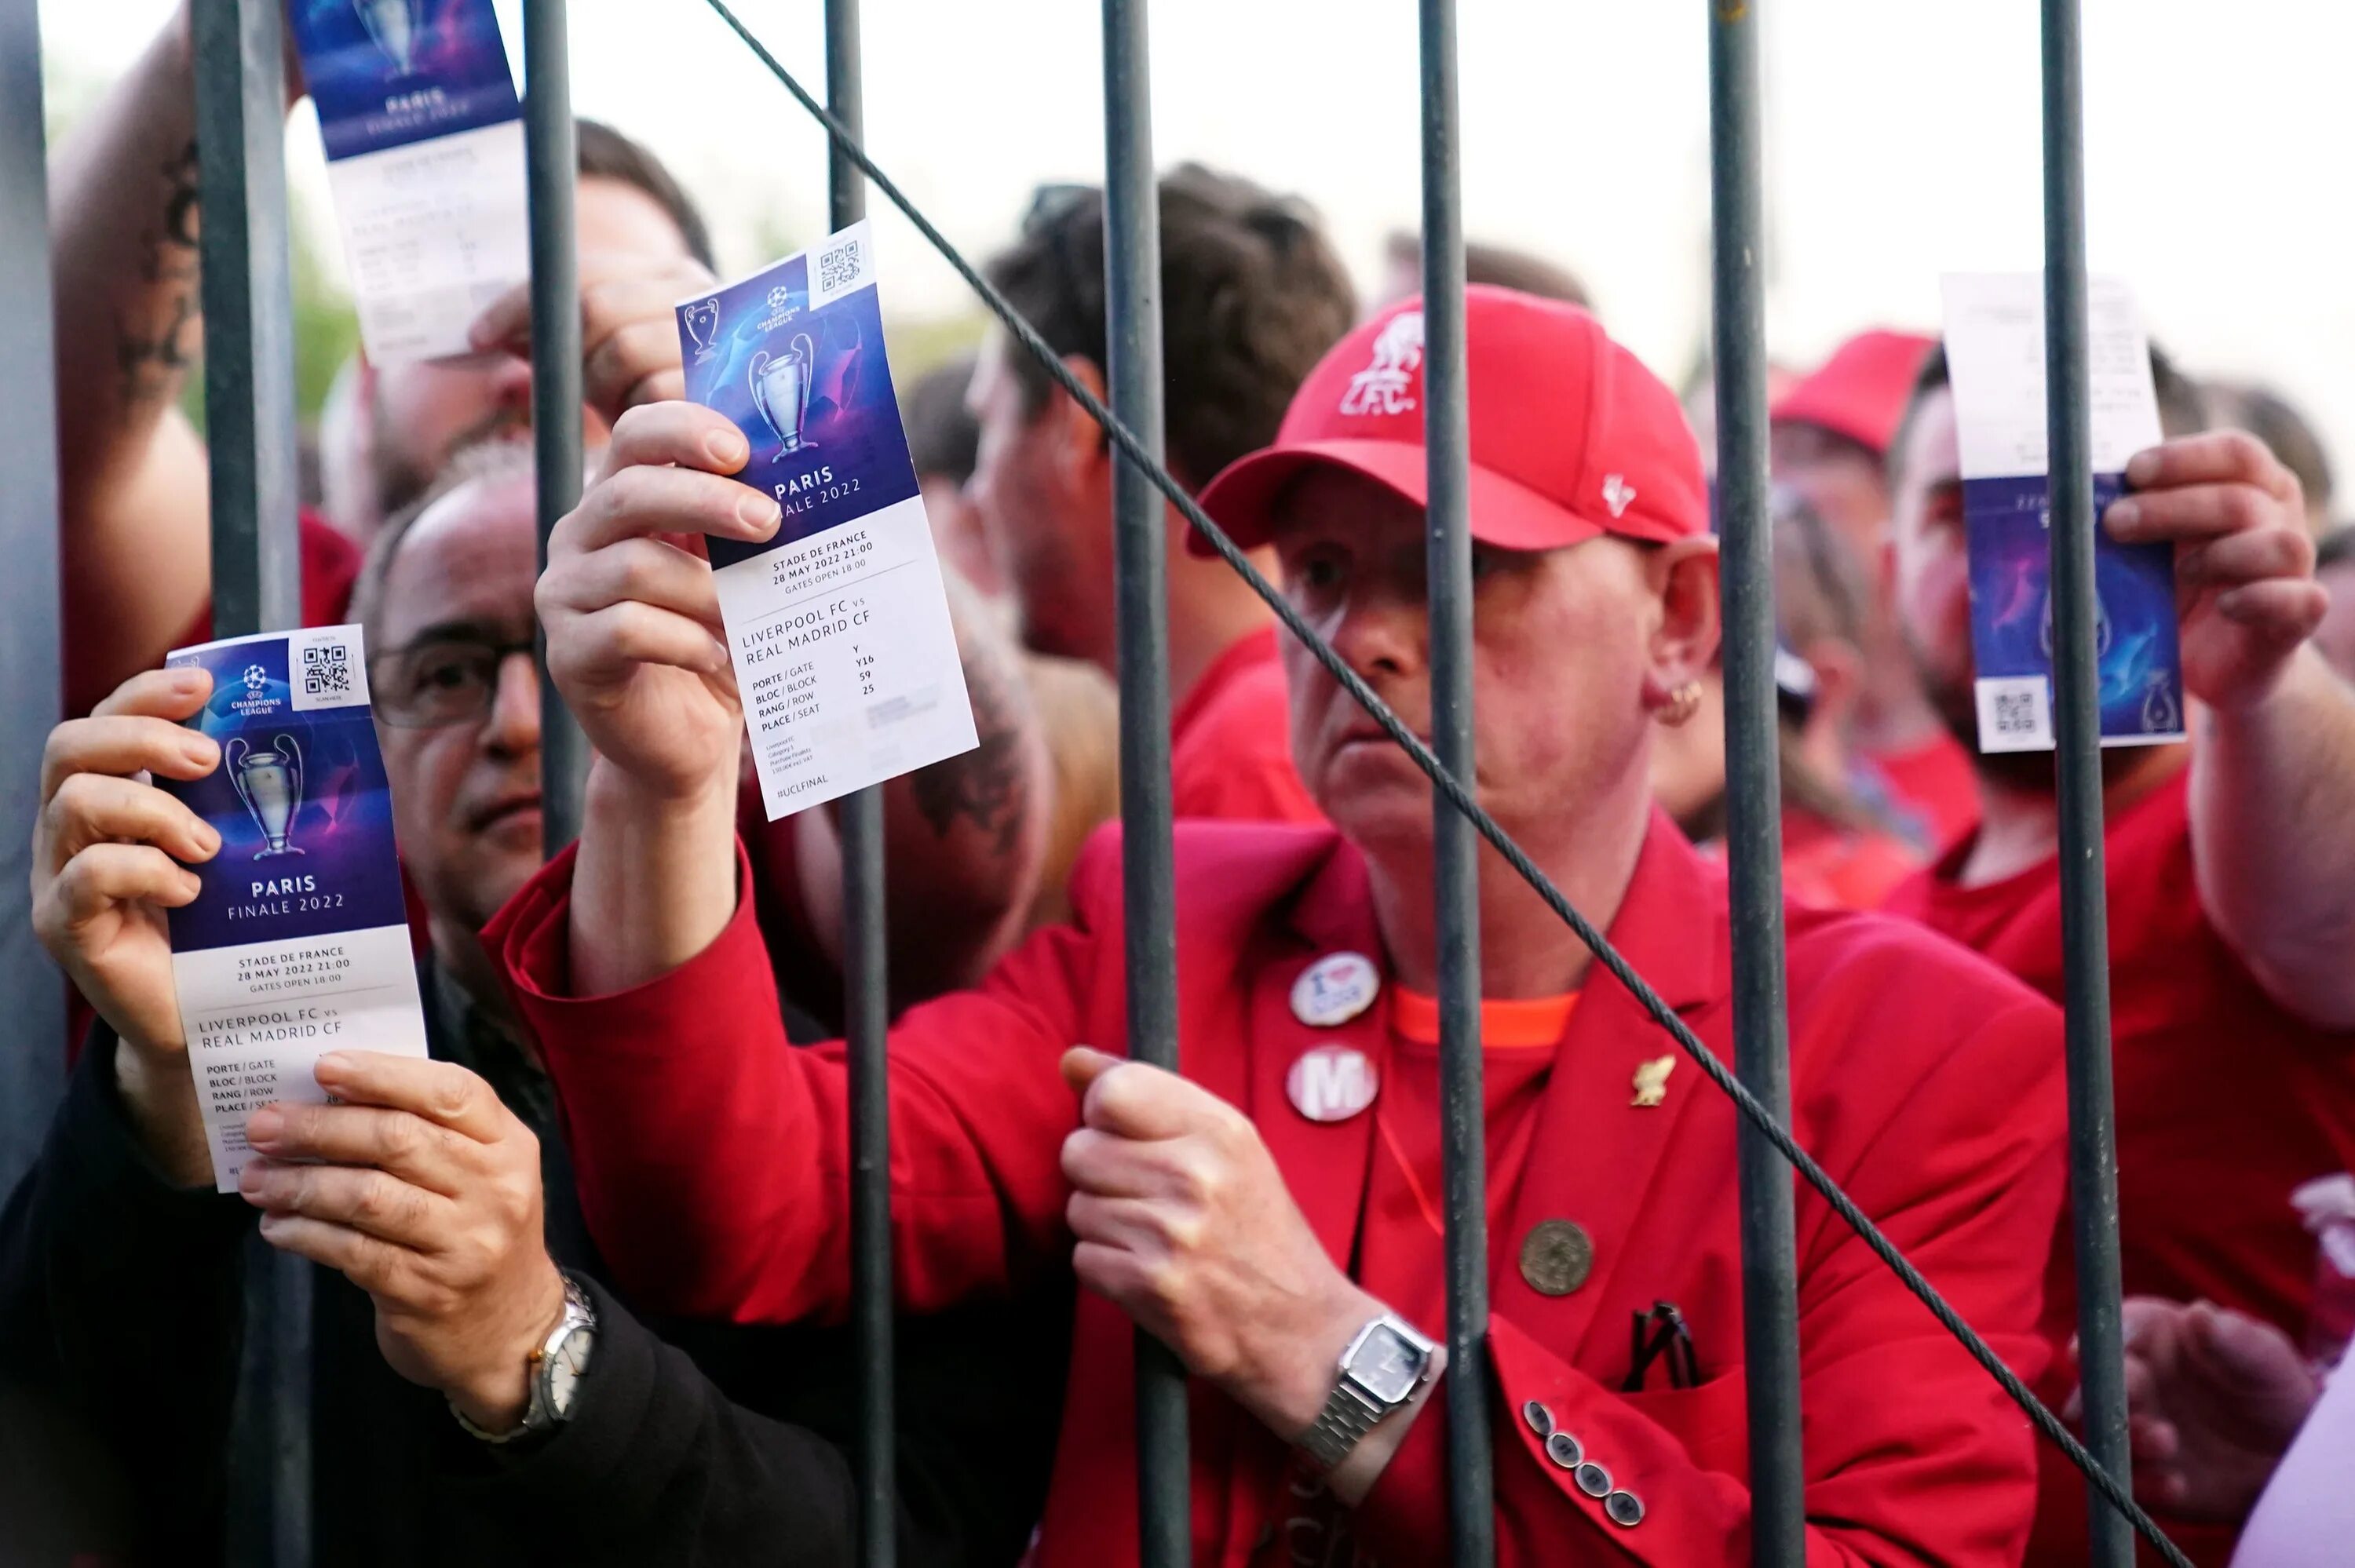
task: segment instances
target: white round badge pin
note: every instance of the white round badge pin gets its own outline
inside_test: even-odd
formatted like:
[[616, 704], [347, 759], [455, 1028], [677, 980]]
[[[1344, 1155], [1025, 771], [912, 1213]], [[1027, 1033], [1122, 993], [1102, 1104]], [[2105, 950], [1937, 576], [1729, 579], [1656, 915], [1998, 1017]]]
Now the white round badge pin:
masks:
[[1378, 997], [1380, 980], [1373, 963], [1361, 953], [1344, 951], [1327, 955], [1309, 966], [1295, 980], [1290, 996], [1292, 1008], [1298, 1021], [1317, 1027], [1335, 1027], [1365, 1012]]
[[1362, 1050], [1329, 1044], [1305, 1051], [1287, 1072], [1286, 1093], [1295, 1108], [1309, 1120], [1334, 1124], [1354, 1117], [1374, 1103], [1379, 1088], [1379, 1073], [1372, 1061]]

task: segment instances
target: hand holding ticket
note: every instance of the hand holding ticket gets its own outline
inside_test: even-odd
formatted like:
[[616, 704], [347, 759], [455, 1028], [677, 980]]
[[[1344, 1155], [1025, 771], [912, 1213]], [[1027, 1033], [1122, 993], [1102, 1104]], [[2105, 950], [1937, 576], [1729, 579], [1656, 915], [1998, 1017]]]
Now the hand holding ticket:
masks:
[[[386, 776], [370, 712], [359, 627], [346, 626], [227, 640], [169, 654], [166, 679], [186, 669], [209, 676], [209, 688], [177, 742], [190, 767], [164, 770], [163, 796], [145, 810], [172, 837], [171, 853], [193, 848], [194, 879], [148, 862], [147, 899], [168, 906], [171, 980], [217, 1187], [232, 1192], [247, 1155], [246, 1116], [271, 1101], [320, 1102], [313, 1068], [319, 1054], [340, 1048], [426, 1054], [423, 1023], [400, 877]], [[199, 751], [218, 762], [194, 774]]]
[[751, 446], [737, 479], [782, 510], [782, 526], [755, 545], [712, 539], [713, 574], [767, 815], [773, 820], [972, 749], [978, 744], [933, 540], [923, 510], [886, 358], [869, 231], [862, 222], [829, 237], [817, 247], [677, 307], [688, 397], [731, 418]]

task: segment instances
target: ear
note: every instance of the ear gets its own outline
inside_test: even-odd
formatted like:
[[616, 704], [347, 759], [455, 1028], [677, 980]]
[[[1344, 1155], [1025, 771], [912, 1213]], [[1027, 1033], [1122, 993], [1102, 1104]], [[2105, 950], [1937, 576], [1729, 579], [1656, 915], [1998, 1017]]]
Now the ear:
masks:
[[1721, 634], [1718, 541], [1712, 536], [1700, 536], [1659, 545], [1645, 552], [1644, 566], [1648, 584], [1660, 607], [1659, 620], [1651, 635], [1644, 696], [1648, 707], [1666, 705], [1677, 692], [1704, 676], [1717, 656]]
[[[1057, 469], [1071, 487], [1077, 491], [1110, 482], [1099, 470], [1108, 470], [1114, 459], [1108, 436], [1079, 400], [1058, 389], [1049, 408], [1048, 417], [1058, 418], [1055, 458]], [[1063, 365], [1100, 404], [1109, 405], [1104, 370], [1092, 360], [1074, 353], [1063, 356]]]
[[1816, 674], [1817, 691], [1808, 710], [1807, 734], [1811, 741], [1819, 736], [1845, 747], [1841, 741], [1855, 709], [1863, 682], [1865, 658], [1856, 645], [1842, 638], [1827, 636], [1816, 639], [1798, 652]]

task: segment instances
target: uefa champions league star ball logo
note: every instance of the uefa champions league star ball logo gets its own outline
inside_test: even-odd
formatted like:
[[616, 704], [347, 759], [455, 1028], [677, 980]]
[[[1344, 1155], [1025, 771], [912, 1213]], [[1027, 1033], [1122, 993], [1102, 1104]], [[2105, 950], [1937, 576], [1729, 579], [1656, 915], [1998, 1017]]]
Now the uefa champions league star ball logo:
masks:
[[720, 316], [720, 302], [716, 297], [686, 307], [683, 318], [687, 334], [695, 351], [695, 363], [701, 365], [717, 356], [716, 342]]
[[413, 71], [416, 51], [426, 26], [419, 12], [423, 0], [351, 0], [353, 10], [376, 46], [390, 64], [396, 76], [408, 76]]
[[267, 673], [260, 663], [250, 663], [246, 667], [241, 677], [250, 700], [258, 700], [261, 698], [268, 683]]
[[232, 737], [224, 752], [232, 784], [263, 837], [264, 846], [254, 853], [254, 860], [304, 853], [289, 842], [292, 825], [303, 800], [304, 765], [300, 750], [291, 736], [281, 733], [267, 750], [254, 747], [241, 736]]
[[789, 304], [792, 296], [789, 290], [782, 285], [772, 288], [767, 296], [767, 303], [773, 311], [782, 311]]

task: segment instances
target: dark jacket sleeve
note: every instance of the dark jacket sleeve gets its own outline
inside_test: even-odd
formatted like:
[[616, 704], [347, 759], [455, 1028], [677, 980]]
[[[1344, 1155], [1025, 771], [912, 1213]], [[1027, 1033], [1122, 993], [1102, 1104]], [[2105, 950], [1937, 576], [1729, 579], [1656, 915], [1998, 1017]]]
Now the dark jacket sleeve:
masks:
[[[855, 1563], [856, 1493], [848, 1461], [839, 1448], [807, 1428], [759, 1416], [731, 1403], [684, 1352], [656, 1337], [594, 1281], [583, 1281], [598, 1314], [595, 1349], [571, 1417], [544, 1442], [514, 1457], [449, 1428], [447, 1483], [478, 1509], [498, 1515], [500, 1526], [548, 1543], [549, 1559], [577, 1563], [709, 1568], [760, 1563], [819, 1568]], [[896, 1519], [901, 1562], [937, 1563], [956, 1560], [930, 1522], [902, 1501]]]
[[114, 1080], [114, 1037], [101, 1026], [81, 1054], [38, 1159], [0, 1211], [0, 1380], [86, 1433], [140, 1504], [140, 1515], [169, 1536], [147, 1542], [160, 1561], [197, 1560], [197, 1551], [176, 1554], [173, 1544], [218, 1540], [219, 1466], [202, 1462], [226, 1443], [241, 1330], [240, 1243], [253, 1224], [250, 1209], [233, 1196], [171, 1185], [140, 1148]]

